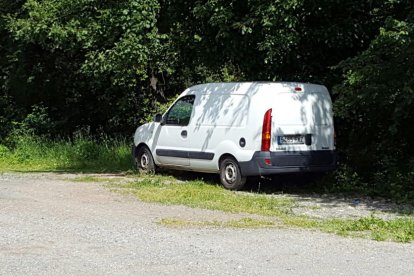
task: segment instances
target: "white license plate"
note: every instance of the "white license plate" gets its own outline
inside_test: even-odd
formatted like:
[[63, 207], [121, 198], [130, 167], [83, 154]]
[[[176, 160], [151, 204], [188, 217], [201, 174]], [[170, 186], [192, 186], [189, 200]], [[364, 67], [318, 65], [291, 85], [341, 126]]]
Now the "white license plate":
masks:
[[279, 145], [294, 144], [304, 144], [305, 142], [305, 137], [302, 135], [285, 135], [283, 136], [278, 136], [278, 143]]

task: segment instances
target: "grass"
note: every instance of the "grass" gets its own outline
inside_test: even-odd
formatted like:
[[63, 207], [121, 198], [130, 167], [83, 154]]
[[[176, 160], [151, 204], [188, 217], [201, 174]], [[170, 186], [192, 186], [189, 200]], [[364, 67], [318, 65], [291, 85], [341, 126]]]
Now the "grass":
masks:
[[275, 222], [267, 220], [261, 220], [257, 219], [249, 218], [236, 219], [227, 221], [219, 221], [215, 220], [211, 221], [193, 221], [174, 218], [164, 218], [159, 221], [160, 224], [171, 227], [183, 227], [190, 226], [213, 227], [217, 227], [224, 228], [222, 227], [241, 228], [263, 228], [276, 227], [277, 225]]
[[79, 176], [73, 179], [70, 180], [76, 182], [95, 183], [117, 183], [118, 181], [117, 179], [107, 178], [95, 176], [87, 175], [83, 176]]
[[57, 140], [46, 139], [30, 135], [18, 135], [13, 139], [14, 147], [7, 147], [0, 144], [0, 171], [20, 171], [24, 172], [31, 171], [69, 171], [100, 172], [111, 172], [124, 171], [132, 169], [131, 149], [128, 141], [123, 139], [103, 138], [98, 141], [87, 137], [78, 137], [72, 141], [63, 139]]
[[166, 204], [175, 204], [198, 208], [214, 210], [219, 210], [232, 213], [246, 213], [273, 216], [278, 216], [288, 213], [290, 208], [294, 206], [295, 202], [293, 199], [285, 197], [272, 197], [248, 193], [235, 192], [223, 189], [221, 186], [209, 184], [201, 180], [196, 180], [179, 183], [172, 177], [152, 176], [147, 176], [139, 181], [129, 183], [122, 187], [128, 189], [140, 199], [147, 202], [154, 202]]
[[354, 220], [347, 220], [333, 219], [327, 220], [322, 223], [320, 223], [319, 228], [327, 232], [331, 232], [345, 236], [350, 235], [362, 237], [369, 237], [377, 241], [391, 240], [403, 242], [409, 242], [414, 240], [414, 217], [400, 218], [388, 221], [372, 216], [370, 217], [366, 217]]
[[[192, 226], [223, 227], [249, 228], [278, 227], [290, 227], [310, 229], [346, 236], [368, 238], [380, 241], [387, 240], [402, 242], [409, 242], [414, 240], [414, 217], [408, 216], [392, 220], [384, 220], [373, 216], [356, 219], [319, 219], [307, 216], [295, 214], [290, 210], [298, 204], [291, 198], [280, 196], [228, 191], [219, 186], [199, 180], [183, 181], [179, 182], [171, 176], [145, 175], [132, 182], [117, 186], [120, 190], [133, 194], [143, 201], [156, 203], [182, 205], [190, 207], [224, 211], [230, 213], [241, 213], [264, 216], [259, 220], [251, 218], [239, 220], [223, 221], [212, 221], [208, 220], [198, 221], [189, 221], [173, 218], [164, 218], [159, 222], [164, 225], [177, 227]], [[276, 218], [278, 223], [273, 223]]]

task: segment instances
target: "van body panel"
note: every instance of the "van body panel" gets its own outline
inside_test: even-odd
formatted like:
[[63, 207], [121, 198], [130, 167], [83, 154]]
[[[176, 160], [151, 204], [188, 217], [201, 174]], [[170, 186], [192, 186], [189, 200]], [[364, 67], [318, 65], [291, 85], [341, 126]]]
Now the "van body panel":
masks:
[[235, 94], [223, 94], [201, 94], [195, 101], [192, 121], [190, 125], [197, 126], [202, 126], [225, 127], [229, 128], [234, 127], [245, 127], [247, 123], [247, 113], [249, 105], [249, 97], [245, 95]]
[[[288, 172], [315, 171], [323, 171], [332, 170], [336, 165], [332, 104], [328, 90], [322, 85], [282, 82], [248, 82], [244, 83], [215, 83], [196, 85], [185, 90], [162, 117], [165, 118], [173, 106], [184, 97], [194, 97], [190, 117], [187, 124], [182, 126], [157, 123], [153, 122], [139, 127], [134, 136], [134, 145], [145, 144], [150, 149], [156, 166], [175, 167], [187, 170], [216, 173], [219, 171], [220, 158], [225, 155], [231, 155], [237, 160], [244, 175], [259, 175]], [[261, 152], [263, 116], [270, 109], [272, 110], [270, 152]], [[270, 159], [271, 165], [262, 166], [265, 158]]]

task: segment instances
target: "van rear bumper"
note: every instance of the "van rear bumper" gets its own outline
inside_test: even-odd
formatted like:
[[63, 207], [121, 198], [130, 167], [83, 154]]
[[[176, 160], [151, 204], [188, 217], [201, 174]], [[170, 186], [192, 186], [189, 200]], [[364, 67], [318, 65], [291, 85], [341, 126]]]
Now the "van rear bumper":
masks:
[[[337, 156], [335, 151], [324, 150], [322, 151], [312, 151], [290, 152], [265, 152], [259, 151], [255, 152], [251, 160], [246, 162], [241, 162], [239, 163], [242, 175], [245, 176], [251, 176], [268, 175], [284, 173], [307, 172], [323, 172], [332, 171], [336, 168]], [[266, 159], [268, 164], [264, 163]]]

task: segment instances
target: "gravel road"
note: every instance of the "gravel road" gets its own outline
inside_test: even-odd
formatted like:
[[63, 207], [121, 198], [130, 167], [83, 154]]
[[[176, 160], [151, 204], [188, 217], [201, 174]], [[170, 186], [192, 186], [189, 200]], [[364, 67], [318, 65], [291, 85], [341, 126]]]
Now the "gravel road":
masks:
[[67, 180], [73, 176], [62, 174], [0, 174], [0, 275], [216, 275], [414, 275], [414, 243], [404, 244], [348, 238], [312, 231], [292, 229], [246, 229], [214, 228], [169, 228], [156, 223], [161, 219], [170, 217], [209, 219], [231, 215], [218, 212], [175, 206], [166, 206], [144, 203], [130, 197], [111, 192], [98, 183], [81, 183]]

